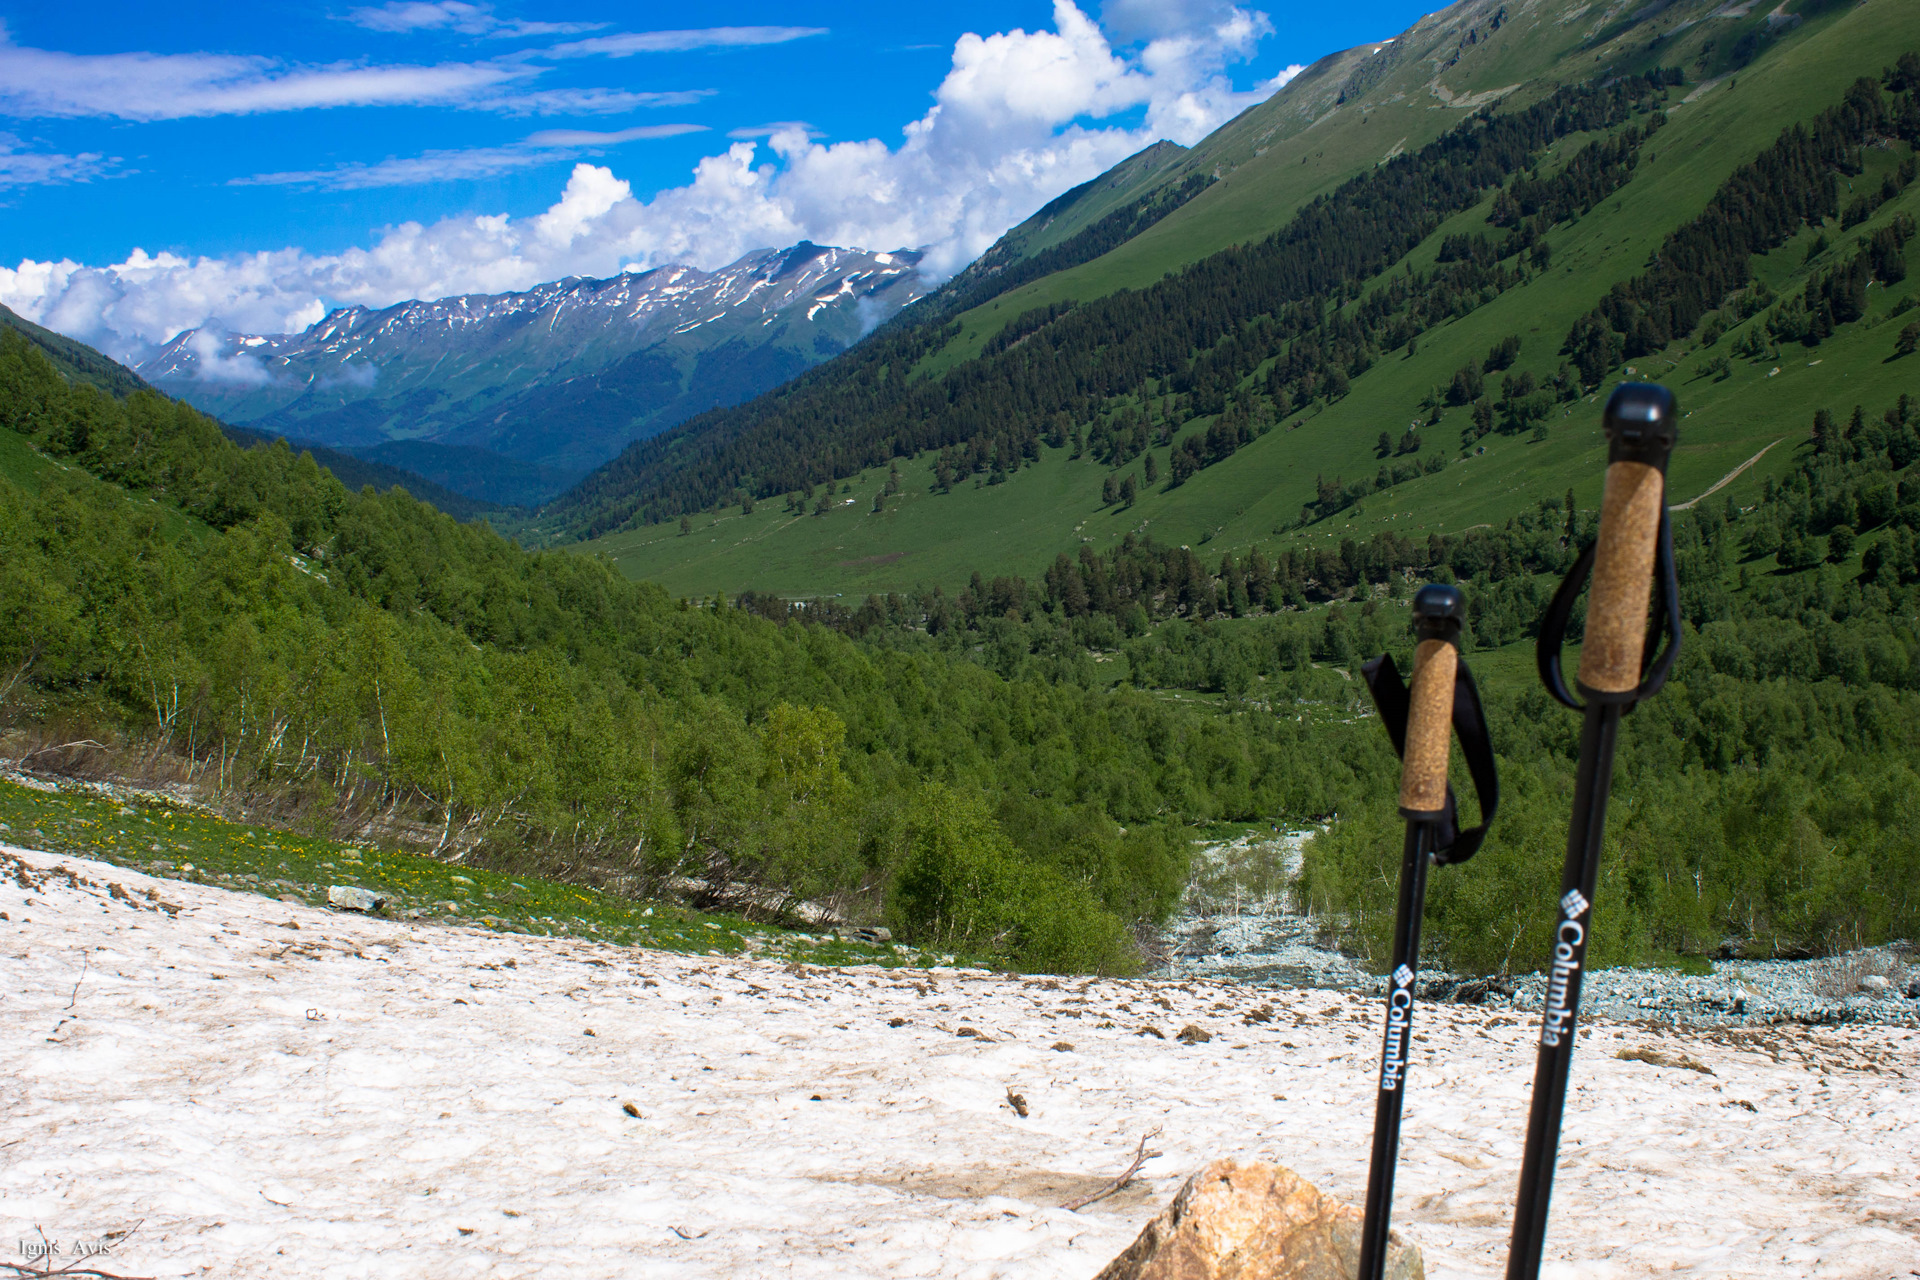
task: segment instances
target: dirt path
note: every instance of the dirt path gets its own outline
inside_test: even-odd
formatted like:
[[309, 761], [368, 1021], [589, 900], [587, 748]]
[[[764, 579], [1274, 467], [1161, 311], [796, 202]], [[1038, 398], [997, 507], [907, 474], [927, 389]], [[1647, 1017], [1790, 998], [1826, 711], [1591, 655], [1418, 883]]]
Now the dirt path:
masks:
[[1729, 472], [1707, 490], [1689, 501], [1671, 506], [1669, 510], [1673, 511], [1688, 510], [1726, 486], [1761, 459], [1766, 453], [1787, 437], [1781, 437], [1763, 448], [1757, 453]]

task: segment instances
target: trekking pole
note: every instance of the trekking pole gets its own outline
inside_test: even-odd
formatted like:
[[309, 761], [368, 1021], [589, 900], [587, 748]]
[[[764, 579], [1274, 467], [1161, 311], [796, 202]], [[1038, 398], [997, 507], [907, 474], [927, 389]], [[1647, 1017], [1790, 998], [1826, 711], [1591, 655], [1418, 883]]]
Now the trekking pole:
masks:
[[[1429, 861], [1445, 864], [1465, 861], [1478, 849], [1497, 806], [1497, 781], [1477, 689], [1458, 652], [1458, 642], [1465, 615], [1465, 596], [1453, 585], [1429, 584], [1416, 593], [1412, 606], [1416, 648], [1411, 691], [1404, 686], [1390, 657], [1384, 656], [1364, 665], [1363, 674], [1403, 764], [1399, 802], [1406, 826], [1395, 923], [1373, 1141], [1357, 1280], [1382, 1280], [1387, 1262], [1392, 1195], [1411, 1034], [1420, 934]], [[1480, 797], [1482, 825], [1468, 832], [1457, 832], [1455, 803], [1447, 778], [1450, 743], [1456, 726]]]
[[[1666, 388], [1651, 384], [1623, 384], [1611, 395], [1603, 418], [1609, 453], [1597, 542], [1579, 557], [1542, 618], [1536, 660], [1541, 678], [1554, 698], [1585, 713], [1567, 849], [1552, 945], [1552, 956], [1507, 1273], [1508, 1280], [1537, 1280], [1569, 1076], [1620, 717], [1663, 686], [1679, 649], [1678, 589], [1665, 496], [1665, 470], [1677, 436], [1674, 396]], [[1573, 605], [1590, 570], [1592, 579], [1577, 684], [1585, 704], [1566, 691], [1559, 655]], [[1662, 588], [1655, 626], [1668, 632], [1668, 644], [1655, 655], [1657, 634], [1649, 635], [1649, 605], [1656, 576]]]

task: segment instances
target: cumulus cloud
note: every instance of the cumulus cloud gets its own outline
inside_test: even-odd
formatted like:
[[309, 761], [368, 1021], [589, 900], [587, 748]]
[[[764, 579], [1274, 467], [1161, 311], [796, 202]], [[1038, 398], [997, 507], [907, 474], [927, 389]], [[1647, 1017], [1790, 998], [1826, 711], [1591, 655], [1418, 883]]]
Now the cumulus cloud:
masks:
[[[26, 261], [0, 272], [0, 301], [43, 323], [132, 358], [190, 326], [276, 334], [312, 324], [329, 306], [524, 289], [542, 281], [681, 263], [712, 269], [752, 251], [802, 240], [875, 249], [922, 248], [928, 253], [922, 268], [937, 275], [957, 270], [1040, 205], [1161, 138], [1189, 145], [1283, 84], [1293, 68], [1247, 91], [1235, 90], [1225, 70], [1248, 56], [1273, 27], [1264, 14], [1230, 5], [1188, 4], [1177, 22], [1143, 5], [1112, 35], [1069, 0], [1055, 0], [1053, 29], [963, 35], [928, 112], [905, 125], [898, 140], [820, 141], [800, 122], [746, 130], [722, 152], [699, 160], [688, 183], [642, 198], [607, 165], [576, 162], [558, 201], [539, 215], [461, 217], [387, 228], [369, 247], [323, 256], [292, 249], [219, 258], [134, 255], [108, 267]], [[345, 170], [264, 177], [337, 186], [440, 179], [462, 166], [515, 166], [542, 148], [614, 146], [629, 130], [538, 133], [514, 147], [443, 153]]]
[[547, 164], [637, 140], [656, 139], [706, 131], [707, 126], [691, 124], [661, 124], [606, 131], [567, 129], [538, 131], [515, 145], [431, 151], [413, 157], [391, 158], [372, 164], [352, 163], [323, 170], [272, 172], [229, 180], [229, 186], [301, 186], [327, 190], [346, 191], [480, 179]]

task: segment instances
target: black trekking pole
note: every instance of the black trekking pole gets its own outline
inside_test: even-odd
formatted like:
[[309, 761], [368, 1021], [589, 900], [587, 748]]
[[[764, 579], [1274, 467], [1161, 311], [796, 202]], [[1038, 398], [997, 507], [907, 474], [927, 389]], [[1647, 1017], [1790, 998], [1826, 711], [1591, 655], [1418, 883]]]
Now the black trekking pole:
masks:
[[[1392, 1196], [1411, 1034], [1420, 934], [1429, 861], [1443, 865], [1466, 861], [1479, 848], [1497, 806], [1497, 778], [1477, 689], [1457, 650], [1466, 604], [1457, 587], [1432, 583], [1416, 593], [1412, 608], [1416, 647], [1411, 690], [1403, 685], [1392, 659], [1385, 655], [1364, 665], [1363, 674], [1403, 765], [1399, 803], [1406, 825], [1397, 903], [1372, 1151], [1357, 1280], [1382, 1280], [1387, 1262]], [[1447, 779], [1450, 742], [1457, 727], [1479, 798], [1482, 825], [1463, 833], [1457, 830], [1455, 801]]]
[[[1548, 607], [1538, 638], [1537, 663], [1542, 680], [1556, 700], [1585, 713], [1567, 849], [1556, 919], [1530, 1114], [1507, 1272], [1508, 1280], [1535, 1280], [1539, 1272], [1572, 1055], [1620, 717], [1663, 686], [1679, 649], [1678, 589], [1665, 496], [1665, 470], [1677, 436], [1674, 396], [1658, 384], [1623, 384], [1611, 395], [1603, 418], [1609, 453], [1597, 542], [1580, 556]], [[1592, 579], [1577, 684], [1583, 703], [1567, 692], [1559, 657], [1573, 605], [1590, 571]], [[1649, 608], [1656, 577], [1662, 587], [1654, 626], [1667, 632], [1669, 642], [1656, 653], [1657, 635], [1649, 632]]]

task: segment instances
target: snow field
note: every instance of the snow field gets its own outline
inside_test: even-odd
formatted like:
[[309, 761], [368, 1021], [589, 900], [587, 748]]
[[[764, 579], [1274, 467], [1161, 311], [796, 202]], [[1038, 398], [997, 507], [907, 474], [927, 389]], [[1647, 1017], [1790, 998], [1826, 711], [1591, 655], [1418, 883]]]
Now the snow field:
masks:
[[[38, 1229], [62, 1247], [142, 1224], [97, 1267], [147, 1276], [452, 1277], [1093, 1277], [1193, 1169], [1221, 1154], [1276, 1160], [1352, 1203], [1364, 1193], [1380, 1015], [1375, 1000], [1320, 990], [1276, 992], [1207, 982], [1052, 979], [949, 970], [811, 969], [347, 916], [22, 849], [5, 850], [0, 1000], [0, 1245], [11, 1260]], [[1547, 1249], [1555, 1277], [1707, 1276], [1897, 1278], [1920, 1265], [1920, 1037], [1897, 1027], [1736, 1029], [1697, 1034], [1603, 1022], [1583, 1034]], [[1495, 1009], [1419, 1008], [1395, 1217], [1439, 1277], [1501, 1275], [1532, 1074], [1532, 1022]], [[1141, 1182], [1076, 1214], [1053, 1206], [1103, 1185], [1157, 1127]], [[1616, 1059], [1623, 1048], [1709, 1069]], [[1213, 1038], [1179, 1043], [1190, 1024]]]

